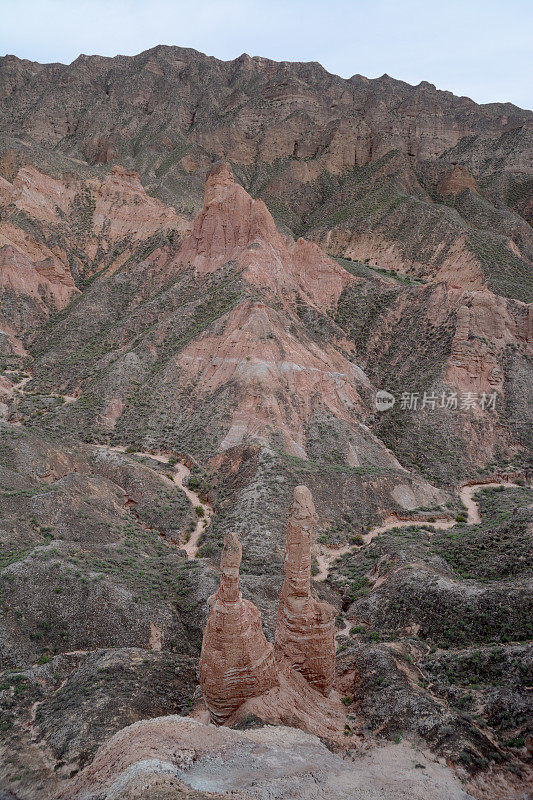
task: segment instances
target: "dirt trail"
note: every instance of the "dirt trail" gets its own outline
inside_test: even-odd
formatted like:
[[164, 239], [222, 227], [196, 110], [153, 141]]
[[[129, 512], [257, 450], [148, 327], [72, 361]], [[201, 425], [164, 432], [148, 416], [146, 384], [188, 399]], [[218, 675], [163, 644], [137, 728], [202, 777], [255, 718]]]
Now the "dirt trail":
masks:
[[[194, 531], [189, 540], [183, 547], [190, 559], [194, 558], [198, 549], [198, 542], [202, 532], [210, 524], [213, 512], [210, 506], [202, 502], [197, 494], [184, 485], [184, 480], [191, 473], [185, 464], [181, 463], [176, 466], [173, 478], [174, 483], [184, 492], [193, 506], [203, 508], [205, 514], [199, 517]], [[366, 545], [378, 535], [394, 528], [423, 524], [436, 529], [448, 529], [457, 523], [446, 516], [429, 523], [426, 519], [400, 519], [395, 515], [391, 515], [380, 525], [372, 529], [362, 537]], [[481, 520], [478, 503], [473, 500], [474, 494], [481, 488], [494, 488], [498, 486], [516, 488], [518, 484], [508, 481], [502, 482], [468, 483], [463, 485], [459, 492], [459, 496], [467, 510], [467, 524], [479, 524]], [[321, 545], [317, 558], [318, 571], [314, 578], [318, 583], [327, 580], [332, 562], [354, 548], [349, 545], [336, 548]], [[30, 373], [13, 386], [14, 390], [21, 394], [26, 394], [24, 387], [34, 377]], [[166, 456], [143, 452], [137, 452], [133, 455], [151, 458], [167, 465], [170, 458]], [[75, 402], [78, 398], [72, 395], [63, 395], [52, 391], [48, 396], [62, 398], [65, 403]], [[124, 453], [127, 449], [122, 446], [115, 446], [108, 449]], [[5, 370], [5, 374], [16, 374], [15, 370]]]
[[[189, 476], [190, 471], [184, 463], [178, 463], [174, 469], [173, 481], [185, 494], [195, 509], [199, 507], [203, 509], [203, 515], [199, 515], [194, 531], [189, 539], [181, 549], [185, 550], [189, 559], [195, 558], [198, 548], [198, 544], [201, 534], [210, 523], [214, 511], [209, 504], [203, 502], [196, 493], [184, 485], [184, 480]], [[137, 452], [132, 455], [150, 458], [165, 464], [169, 463], [169, 457], [164, 455], [145, 452]], [[21, 394], [27, 394], [24, 389], [25, 385], [33, 378], [30, 374], [13, 385], [13, 389]], [[75, 402], [78, 398], [72, 395], [63, 395], [52, 391], [47, 396], [62, 398], [65, 403]], [[107, 449], [117, 452], [126, 453], [126, 446], [108, 446]], [[14, 374], [13, 370], [6, 370], [6, 374]]]
[[[479, 524], [481, 520], [479, 505], [472, 497], [482, 488], [494, 488], [500, 486], [508, 488], [519, 488], [518, 484], [509, 481], [495, 482], [464, 484], [459, 491], [459, 496], [467, 510], [467, 524]], [[415, 520], [401, 520], [395, 515], [390, 515], [383, 524], [372, 529], [362, 537], [366, 545], [381, 533], [385, 532], [393, 528], [420, 525], [430, 526], [434, 529], [448, 529], [457, 524], [456, 520], [443, 517], [431, 522], [423, 519]], [[337, 558], [353, 549], [353, 547], [347, 545], [336, 549], [321, 545], [321, 551], [317, 556], [319, 571], [315, 576], [315, 580], [323, 582], [327, 579], [331, 565]], [[336, 631], [335, 636], [336, 641], [341, 636], [348, 636], [354, 621], [345, 619], [343, 628]], [[374, 585], [374, 589], [387, 578], [383, 576]]]
[[[34, 377], [30, 374], [27, 374], [27, 376], [23, 378], [17, 383], [13, 385], [13, 390], [20, 394], [27, 395], [27, 393], [24, 388], [27, 383]], [[43, 396], [60, 398], [66, 403], [71, 403], [76, 401], [78, 397], [71, 395], [65, 395], [55, 392], [50, 392], [48, 393], [42, 393]], [[5, 370], [5, 374], [16, 374], [16, 370]]]
[[[211, 506], [200, 499], [199, 495], [188, 487], [184, 485], [184, 481], [190, 474], [190, 470], [184, 463], [180, 462], [173, 467], [173, 483], [181, 489], [192, 504], [194, 509], [199, 508], [203, 508], [203, 515], [198, 517], [195, 529], [186, 543], [179, 548], [186, 551], [188, 559], [195, 559], [198, 549], [198, 542], [203, 531], [207, 528], [211, 521], [214, 512]], [[169, 464], [169, 457], [165, 455], [139, 451], [130, 454], [139, 457], [144, 457], [152, 459], [164, 464]], [[122, 446], [113, 446], [99, 445], [99, 447], [116, 452], [126, 453], [126, 447]]]
[[[392, 515], [387, 518], [383, 524], [374, 528], [362, 537], [365, 544], [371, 542], [373, 538], [393, 528], [402, 527], [407, 527], [411, 525], [424, 524], [432, 527], [436, 529], [446, 529], [451, 527], [456, 524], [455, 520], [444, 517], [431, 522], [422, 519], [418, 520], [401, 520], [396, 515]], [[320, 552], [316, 558], [319, 569], [318, 573], [313, 577], [317, 581], [325, 581], [328, 576], [331, 565], [337, 558], [352, 550], [355, 546], [346, 545], [338, 548], [331, 548], [321, 544]]]
[[350, 636], [350, 631], [354, 623], [352, 620], [344, 619], [344, 628], [340, 629], [335, 632], [335, 639], [342, 636]]
[[479, 510], [479, 504], [473, 500], [473, 495], [482, 488], [494, 488], [500, 486], [511, 488], [519, 488], [518, 484], [511, 482], [493, 482], [489, 483], [466, 484], [461, 487], [459, 494], [461, 500], [467, 509], [467, 520], [468, 524], [477, 524], [481, 522], [481, 518]]
[[435, 529], [447, 529], [455, 525], [456, 521], [448, 517], [444, 517], [437, 519], [433, 522], [428, 522], [427, 519], [420, 519], [416, 520], [410, 519], [399, 519], [396, 515], [392, 515], [387, 518], [383, 524], [374, 528], [363, 536], [364, 543], [368, 543], [379, 534], [398, 527], [408, 527], [414, 525], [419, 525], [423, 524], [431, 527]]
[[[365, 545], [378, 535], [394, 528], [416, 525], [424, 525], [436, 529], [448, 529], [457, 524], [455, 519], [447, 517], [442, 517], [430, 522], [426, 519], [400, 519], [395, 515], [391, 515], [380, 525], [373, 528], [362, 537]], [[495, 482], [465, 484], [460, 488], [459, 495], [467, 510], [467, 524], [479, 524], [481, 520], [478, 503], [472, 499], [476, 492], [483, 488], [494, 488], [500, 486], [511, 488], [517, 488], [518, 484], [507, 481]], [[348, 545], [338, 548], [331, 548], [321, 544], [317, 560], [319, 571], [313, 578], [317, 581], [326, 581], [331, 565], [339, 556], [351, 551], [353, 547]]]
[[348, 545], [337, 548], [330, 548], [322, 544], [320, 553], [316, 557], [316, 559], [319, 570], [314, 577], [314, 580], [323, 582], [327, 578], [331, 564], [335, 559], [348, 552], [353, 548]]

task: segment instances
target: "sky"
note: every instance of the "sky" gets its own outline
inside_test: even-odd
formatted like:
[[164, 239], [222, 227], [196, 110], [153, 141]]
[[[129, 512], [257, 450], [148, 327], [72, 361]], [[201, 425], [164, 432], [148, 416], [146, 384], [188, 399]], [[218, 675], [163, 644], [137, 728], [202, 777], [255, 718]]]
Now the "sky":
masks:
[[529, 0], [370, 0], [217, 0], [47, 0], [0, 0], [0, 55], [10, 54], [36, 61], [70, 63], [80, 54], [133, 55], [161, 43], [193, 48], [226, 61], [245, 53], [278, 60], [319, 62], [329, 71], [347, 78], [358, 73], [374, 79], [385, 73], [414, 85], [424, 80], [480, 103], [509, 101], [524, 108], [533, 108], [533, 3]]

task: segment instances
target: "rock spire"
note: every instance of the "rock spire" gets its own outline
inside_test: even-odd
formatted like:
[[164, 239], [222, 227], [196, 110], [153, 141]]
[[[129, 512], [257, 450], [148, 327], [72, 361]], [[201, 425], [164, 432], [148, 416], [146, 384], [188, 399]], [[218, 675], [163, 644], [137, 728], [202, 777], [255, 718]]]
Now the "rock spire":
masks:
[[294, 492], [294, 499], [287, 527], [286, 546], [284, 567], [285, 577], [281, 592], [275, 640], [275, 651], [277, 660], [287, 659], [292, 669], [301, 673], [312, 686], [326, 696], [333, 686], [335, 666], [334, 618], [336, 613], [333, 607], [312, 597], [310, 589], [311, 571], [311, 537], [317, 518], [311, 494], [306, 486], [297, 486]]
[[294, 492], [294, 499], [287, 527], [285, 562], [285, 579], [281, 592], [274, 648], [263, 635], [260, 611], [249, 601], [244, 599], [239, 589], [239, 569], [243, 551], [235, 533], [225, 535], [221, 564], [221, 578], [219, 591], [209, 598], [208, 618], [204, 632], [200, 662], [200, 682], [211, 720], [218, 724], [232, 724], [245, 709], [268, 720], [296, 720], [302, 727], [323, 732], [335, 730], [344, 716], [330, 696], [335, 675], [334, 608], [328, 604], [314, 599], [311, 594], [311, 552], [312, 534], [317, 518], [311, 494], [306, 486], [297, 486]]
[[243, 598], [239, 588], [239, 570], [242, 554], [242, 548], [236, 534], [231, 532], [225, 536], [221, 564], [221, 577], [219, 591], [210, 597], [207, 623], [204, 632], [199, 668], [201, 686], [212, 721], [222, 725], [247, 698], [261, 696], [278, 683], [277, 669], [274, 659], [273, 646], [267, 642], [262, 629], [261, 614], [254, 604]]

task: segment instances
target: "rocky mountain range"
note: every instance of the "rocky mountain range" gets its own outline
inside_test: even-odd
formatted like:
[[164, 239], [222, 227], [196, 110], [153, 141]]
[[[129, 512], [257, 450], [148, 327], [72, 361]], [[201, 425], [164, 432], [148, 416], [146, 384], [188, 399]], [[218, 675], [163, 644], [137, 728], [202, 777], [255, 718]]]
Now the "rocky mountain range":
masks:
[[[136, 800], [148, 785], [154, 800], [217, 797], [264, 798], [275, 783], [279, 797], [396, 797], [395, 773], [405, 770], [407, 798], [523, 798], [531, 776], [532, 550], [531, 430], [532, 426], [533, 113], [502, 102], [481, 106], [424, 82], [414, 87], [388, 77], [339, 79], [316, 64], [278, 63], [245, 55], [226, 63], [185, 48], [160, 46], [134, 57], [81, 56], [69, 66], [0, 58], [0, 699], [0, 798], [116, 798]], [[311, 587], [294, 601], [284, 548], [287, 522], [311, 540]], [[327, 641], [336, 618], [336, 667], [327, 657], [327, 680], [306, 684], [316, 652], [291, 644], [293, 632], [310, 639], [323, 608]], [[239, 770], [244, 751], [263, 762], [252, 782]], [[252, 685], [260, 673], [271, 698], [257, 703]], [[213, 718], [234, 728], [223, 732], [205, 724], [205, 701]], [[202, 676], [202, 663], [222, 671], [214, 684]], [[346, 726], [331, 736], [330, 713]], [[220, 775], [209, 763], [228, 753]], [[303, 562], [299, 532], [291, 552]], [[288, 516], [295, 486], [301, 502]], [[299, 697], [296, 707], [285, 703], [288, 690]], [[242, 666], [245, 686], [234, 681]]]

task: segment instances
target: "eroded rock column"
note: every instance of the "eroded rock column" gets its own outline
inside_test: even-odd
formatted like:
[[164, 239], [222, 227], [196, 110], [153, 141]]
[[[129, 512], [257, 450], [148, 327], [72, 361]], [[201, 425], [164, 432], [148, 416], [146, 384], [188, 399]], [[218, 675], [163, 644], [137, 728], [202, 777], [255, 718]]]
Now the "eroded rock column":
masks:
[[311, 493], [306, 486], [297, 486], [294, 492], [294, 499], [287, 527], [285, 559], [284, 563], [285, 579], [281, 591], [275, 641], [276, 660], [285, 659], [288, 667], [299, 671], [314, 688], [327, 695], [333, 686], [335, 667], [334, 608], [327, 603], [319, 601], [312, 597], [310, 589], [311, 577], [311, 537], [317, 518]]
[[225, 535], [221, 564], [221, 579], [219, 591], [210, 597], [207, 622], [204, 633], [199, 668], [201, 686], [212, 722], [223, 724], [246, 699], [264, 694], [278, 683], [277, 668], [274, 659], [273, 646], [267, 642], [262, 629], [261, 614], [254, 604], [242, 598], [239, 588], [239, 570], [242, 554], [242, 549], [236, 533]]

